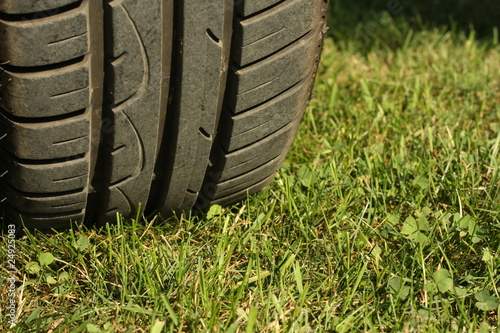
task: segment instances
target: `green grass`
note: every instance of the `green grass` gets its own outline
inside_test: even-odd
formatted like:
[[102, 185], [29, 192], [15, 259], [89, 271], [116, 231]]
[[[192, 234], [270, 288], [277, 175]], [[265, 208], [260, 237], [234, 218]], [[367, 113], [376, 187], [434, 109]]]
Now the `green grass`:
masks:
[[[360, 331], [445, 332], [489, 332], [500, 328], [500, 48], [497, 29], [476, 37], [474, 30], [441, 26], [424, 18], [377, 11], [377, 16], [349, 16], [356, 22], [350, 30], [341, 27], [326, 42], [313, 98], [290, 156], [271, 187], [240, 205], [225, 209], [214, 207], [207, 217], [186, 217], [168, 221], [138, 219], [97, 230], [78, 229], [54, 235], [29, 235], [17, 241], [18, 325], [11, 332], [161, 332], [180, 331], [203, 332], [356, 332]], [[3, 279], [0, 292], [3, 305], [8, 286]], [[7, 317], [1, 316], [0, 331], [8, 330]], [[6, 244], [0, 250], [2, 261], [7, 255]], [[349, 11], [337, 3], [334, 12]]]

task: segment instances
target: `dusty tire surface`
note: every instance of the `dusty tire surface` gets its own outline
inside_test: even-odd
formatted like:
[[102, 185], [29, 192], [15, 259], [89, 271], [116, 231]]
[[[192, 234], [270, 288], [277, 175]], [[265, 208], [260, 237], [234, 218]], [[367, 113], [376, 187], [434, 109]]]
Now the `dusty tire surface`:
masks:
[[292, 143], [310, 96], [326, 27], [327, 1], [319, 0], [150, 0], [146, 1], [130, 0], [0, 0], [0, 201], [5, 220], [38, 229], [67, 228], [70, 221], [110, 222], [118, 212], [127, 217], [135, 215], [140, 205], [148, 212], [159, 212], [165, 216], [175, 212], [206, 209], [213, 204], [228, 205], [239, 201], [269, 184], [282, 163]]

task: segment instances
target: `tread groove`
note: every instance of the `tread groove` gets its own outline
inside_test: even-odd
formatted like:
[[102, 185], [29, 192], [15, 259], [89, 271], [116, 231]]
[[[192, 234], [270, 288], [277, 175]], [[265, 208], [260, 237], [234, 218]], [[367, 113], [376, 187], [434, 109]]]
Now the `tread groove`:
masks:
[[56, 122], [64, 120], [78, 117], [84, 115], [87, 111], [87, 109], [84, 109], [67, 113], [65, 114], [49, 117], [32, 118], [24, 117], [20, 117], [13, 115], [5, 110], [3, 107], [0, 107], [0, 115], [9, 120], [16, 123], [25, 124], [30, 124], [45, 123]]
[[5, 181], [1, 180], [0, 181], [2, 187], [7, 188], [7, 190], [15, 193], [21, 196], [23, 196], [27, 198], [39, 198], [37, 199], [47, 198], [62, 197], [71, 195], [76, 194], [84, 193], [84, 188], [75, 189], [75, 190], [57, 192], [43, 193], [38, 193], [28, 192], [22, 191], [16, 188], [11, 184]]
[[1, 66], [5, 71], [18, 74], [30, 73], [39, 72], [43, 72], [57, 70], [81, 63], [86, 61], [86, 55], [83, 55], [72, 59], [57, 63], [40, 66], [36, 66], [30, 67], [26, 66], [20, 67], [22, 66], [14, 66], [7, 63]]
[[264, 57], [249, 63], [244, 66], [240, 66], [236, 63], [235, 70], [242, 70], [244, 69], [249, 68], [259, 63], [264, 62], [268, 60], [274, 56], [277, 55], [283, 51], [297, 43], [301, 40], [306, 38], [308, 35], [312, 33], [312, 30], [309, 30], [298, 38], [288, 44], [284, 46], [272, 53]]
[[214, 33], [211, 29], [206, 29], [207, 34], [211, 40], [212, 40], [217, 44], [221, 43], [220, 42], [220, 40]]
[[243, 146], [239, 147], [236, 149], [230, 151], [226, 151], [225, 147], [223, 145], [221, 148], [224, 152], [226, 155], [236, 153], [239, 151], [243, 150], [252, 146], [256, 146], [263, 141], [272, 137], [275, 135], [279, 134], [279, 132], [290, 126], [291, 126], [292, 123], [296, 123], [298, 119], [302, 118], [301, 114], [300, 116], [280, 127], [273, 132], [266, 136], [258, 139], [258, 140]]
[[89, 135], [85, 135], [76, 138], [65, 140], [57, 142], [54, 142], [53, 145], [58, 145], [65, 144], [81, 140], [89, 137], [87, 136]]
[[26, 159], [20, 158], [7, 151], [0, 149], [0, 155], [2, 154], [7, 156], [15, 163], [26, 165], [50, 165], [73, 161], [82, 159], [82, 160], [86, 158], [87, 154], [82, 154], [74, 155], [62, 158], [42, 160], [36, 160]]
[[53, 205], [50, 207], [55, 208], [61, 208], [68, 207], [76, 205], [84, 204], [86, 202], [84, 201], [79, 201], [81, 202], [76, 202], [70, 203], [59, 205]]
[[65, 92], [57, 94], [51, 96], [51, 98], [55, 98], [66, 97], [68, 95], [88, 89], [88, 86], [86, 86], [81, 88], [80, 88]]
[[281, 28], [281, 29], [274, 31], [250, 43], [243, 45], [243, 47], [246, 47], [251, 46], [262, 41], [275, 35], [285, 30], [285, 28]]
[[78, 39], [79, 38], [87, 35], [87, 32], [83, 32], [85, 33], [82, 33], [59, 40], [48, 43], [48, 45], [55, 45], [69, 41], [74, 39]]
[[[277, 155], [272, 157], [258, 166], [255, 167], [243, 173], [239, 174], [236, 175], [232, 177], [225, 178], [219, 183], [221, 184], [225, 183], [245, 175], [253, 172], [265, 166], [280, 157], [281, 153]], [[227, 170], [231, 170], [231, 169], [239, 167], [239, 165], [232, 168], [224, 169]], [[255, 157], [254, 159], [244, 162], [246, 163], [255, 160]]]
[[236, 113], [233, 109], [229, 109], [231, 113], [232, 116], [239, 116], [248, 112], [250, 112], [255, 109], [260, 107], [261, 106], [273, 101], [275, 99], [280, 97], [304, 82], [305, 78], [305, 77], [299, 81], [295, 83], [291, 86], [280, 92], [274, 96], [249, 108], [243, 110]]
[[274, 174], [273, 174], [253, 185], [249, 187], [239, 191], [235, 193], [232, 193], [222, 197], [214, 199], [213, 204], [221, 204], [228, 205], [233, 204], [243, 199], [248, 195], [254, 194], [260, 190], [274, 178]]
[[60, 7], [54, 9], [34, 12], [18, 14], [9, 14], [0, 11], [0, 20], [11, 22], [18, 21], [30, 21], [47, 18], [65, 13], [78, 8], [82, 5], [83, 1], [84, 0], [80, 0], [73, 3]]
[[45, 220], [60, 218], [64, 218], [73, 215], [77, 215], [81, 214], [85, 211], [83, 210], [74, 210], [62, 213], [52, 214], [31, 214], [17, 209], [11, 205], [6, 201], [3, 204], [10, 207], [10, 211], [19, 216], [20, 215], [22, 216], [23, 220], [27, 218], [28, 219], [47, 219]]
[[54, 182], [62, 182], [75, 179], [80, 178], [87, 175], [86, 173], [84, 174], [83, 174], [75, 176], [60, 179], [56, 179], [52, 181]]
[[282, 0], [278, 2], [273, 4], [272, 5], [265, 8], [259, 10], [249, 15], [245, 16], [241, 15], [240, 18], [243, 18], [241, 19], [246, 20], [255, 17], [272, 9], [273, 8], [278, 6], [285, 2], [286, 2], [286, 0]]

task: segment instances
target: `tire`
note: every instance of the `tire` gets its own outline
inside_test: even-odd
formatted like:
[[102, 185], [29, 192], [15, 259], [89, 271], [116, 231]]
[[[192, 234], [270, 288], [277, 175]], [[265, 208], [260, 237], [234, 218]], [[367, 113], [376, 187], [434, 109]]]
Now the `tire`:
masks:
[[289, 150], [309, 99], [322, 45], [328, 3], [322, 0], [147, 0], [102, 0], [0, 0], [0, 198], [6, 221], [24, 224], [27, 228], [48, 229], [65, 229], [71, 222], [92, 221], [101, 223], [115, 219], [116, 212], [130, 218], [141, 207], [167, 215], [171, 213], [205, 209], [213, 204], [233, 204], [258, 191], [270, 183]]

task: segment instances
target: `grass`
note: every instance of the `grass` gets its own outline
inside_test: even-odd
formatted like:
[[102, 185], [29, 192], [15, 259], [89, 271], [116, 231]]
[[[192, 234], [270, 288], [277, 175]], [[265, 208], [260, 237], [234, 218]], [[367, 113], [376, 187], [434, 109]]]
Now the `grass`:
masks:
[[[290, 156], [271, 187], [242, 204], [228, 208], [213, 207], [207, 216], [181, 218], [164, 222], [157, 219], [125, 221], [118, 217], [117, 224], [100, 230], [77, 229], [54, 235], [30, 234], [17, 241], [17, 323], [11, 332], [169, 332], [173, 331], [276, 332], [392, 332], [488, 332], [500, 329], [500, 50], [498, 30], [475, 35], [475, 30], [454, 25], [443, 26], [424, 17], [378, 11], [360, 14], [337, 2], [332, 7], [338, 17], [351, 17], [352, 29], [338, 27], [327, 40], [313, 98]], [[0, 331], [10, 331], [6, 316], [1, 316]], [[2, 304], [9, 287], [2, 273]], [[7, 257], [7, 245], [0, 249], [1, 260]]]

